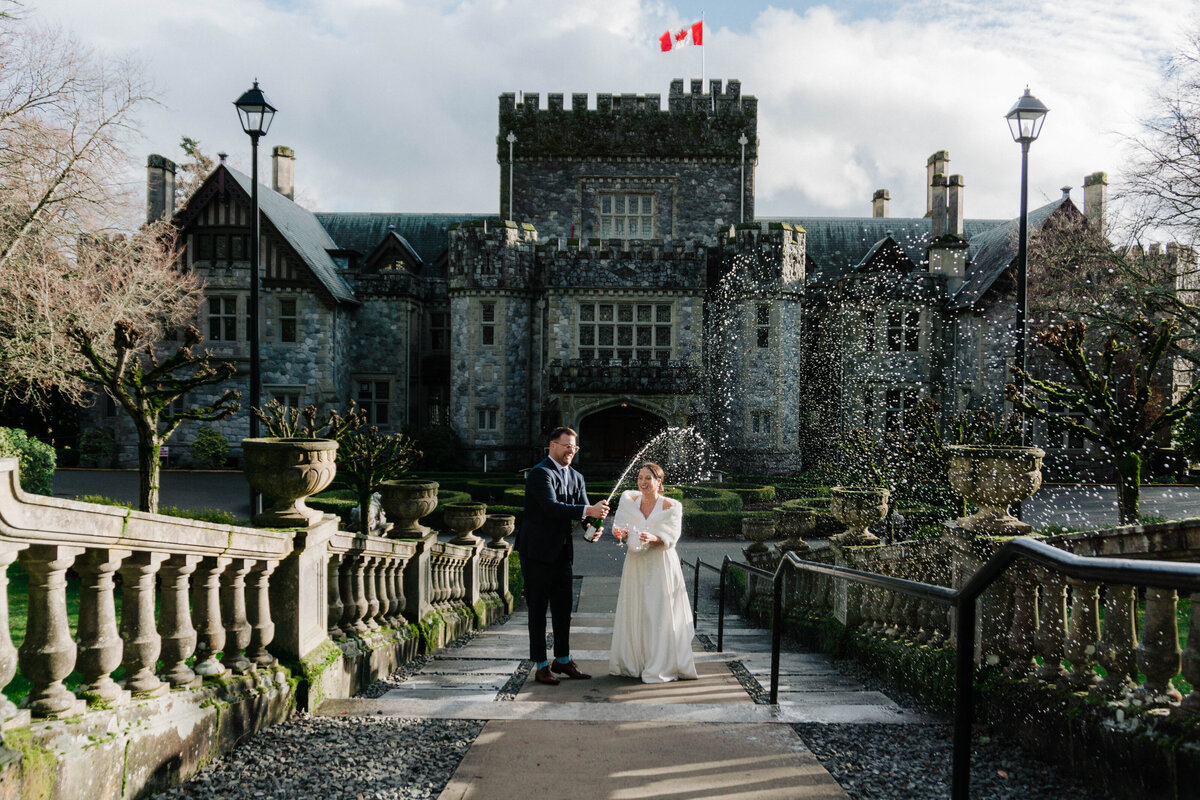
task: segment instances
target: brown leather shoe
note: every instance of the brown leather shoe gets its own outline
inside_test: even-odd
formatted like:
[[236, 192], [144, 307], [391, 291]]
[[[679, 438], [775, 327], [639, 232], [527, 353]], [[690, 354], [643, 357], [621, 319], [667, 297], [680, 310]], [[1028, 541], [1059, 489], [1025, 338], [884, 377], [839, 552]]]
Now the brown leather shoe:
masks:
[[535, 674], [535, 679], [537, 682], [549, 685], [558, 685], [561, 681], [551, 673], [550, 667], [544, 667], [537, 670]]
[[563, 674], [572, 679], [590, 679], [592, 676], [581, 671], [573, 660], [564, 664], [554, 661], [551, 663], [550, 670], [559, 674]]

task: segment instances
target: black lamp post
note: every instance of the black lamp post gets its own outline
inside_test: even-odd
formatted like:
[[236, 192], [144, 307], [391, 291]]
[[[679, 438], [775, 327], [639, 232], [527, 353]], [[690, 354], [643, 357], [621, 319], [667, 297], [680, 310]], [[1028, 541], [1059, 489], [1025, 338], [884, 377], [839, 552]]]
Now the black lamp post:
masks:
[[[252, 145], [251, 193], [250, 292], [247, 336], [250, 348], [250, 367], [249, 371], [250, 393], [249, 407], [253, 409], [261, 407], [261, 381], [259, 335], [260, 302], [259, 298], [260, 238], [258, 191], [258, 139], [267, 133], [276, 110], [269, 102], [255, 79], [252, 88], [246, 91], [235, 103], [243, 130], [250, 136]], [[249, 438], [257, 438], [259, 431], [258, 421], [252, 410], [250, 417]]]
[[[1027, 86], [1024, 93], [1006, 114], [1013, 140], [1021, 144], [1022, 154], [1019, 232], [1017, 260], [1018, 264], [1017, 312], [1016, 327], [1016, 363], [1023, 373], [1026, 369], [1027, 298], [1027, 234], [1028, 154], [1030, 144], [1038, 138], [1048, 109], [1043, 103], [1031, 95]], [[1016, 378], [1017, 389], [1023, 389], [1023, 379], [1019, 373]]]
[[[258, 193], [258, 139], [267, 133], [276, 110], [269, 102], [255, 80], [251, 89], [247, 90], [235, 103], [243, 130], [250, 136], [252, 145], [251, 192], [250, 290], [247, 335], [250, 351], [249, 383], [250, 393], [249, 438], [257, 438], [259, 434], [259, 423], [253, 410], [261, 407], [260, 329], [259, 325], [260, 311], [259, 288], [260, 256], [260, 227]], [[250, 502], [252, 518], [261, 512], [261, 496], [251, 488]]]

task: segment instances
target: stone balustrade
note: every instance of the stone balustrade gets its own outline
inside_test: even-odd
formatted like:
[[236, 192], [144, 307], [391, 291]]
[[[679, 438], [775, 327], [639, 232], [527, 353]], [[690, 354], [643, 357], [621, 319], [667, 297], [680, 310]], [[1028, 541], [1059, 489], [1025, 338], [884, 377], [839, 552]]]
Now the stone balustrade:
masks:
[[[1200, 687], [1200, 601], [1189, 604], [1187, 647], [1179, 647], [1179, 598], [1174, 591], [1118, 585], [1103, 585], [1072, 579], [1031, 564], [1017, 564], [980, 599], [977, 662], [999, 667], [1011, 678], [1081, 694], [1097, 702], [1190, 713], [1200, 709], [1200, 690], [1179, 691], [1178, 682]], [[867, 636], [934, 646], [953, 645], [953, 614], [948, 607], [890, 591], [811, 574], [801, 574], [786, 585], [785, 607], [792, 618], [831, 618]], [[833, 547], [807, 554], [808, 559], [944, 586], [961, 586], [997, 549], [1002, 541], [962, 535], [953, 529], [940, 539], [870, 547]], [[1046, 542], [1079, 555], [1195, 561], [1200, 554], [1200, 519], [1050, 537]]]
[[[249, 733], [285, 718], [297, 708], [312, 709], [324, 697], [349, 696], [413, 658], [513, 610], [508, 584], [509, 546], [505, 543], [458, 545], [440, 542], [435, 531], [416, 539], [393, 539], [342, 532], [330, 514], [305, 529], [271, 530], [208, 523], [23, 493], [18, 484], [16, 459], [0, 459], [0, 687], [29, 686], [19, 705], [0, 693], [0, 757], [15, 740], [55, 755], [55, 770], [23, 770], [23, 758], [0, 758], [0, 784], [21, 787], [18, 792], [96, 798], [140, 795], [178, 782]], [[27, 582], [27, 626], [18, 648], [9, 626], [10, 592], [8, 568], [17, 560]], [[72, 631], [67, 596], [78, 586], [78, 621]]]

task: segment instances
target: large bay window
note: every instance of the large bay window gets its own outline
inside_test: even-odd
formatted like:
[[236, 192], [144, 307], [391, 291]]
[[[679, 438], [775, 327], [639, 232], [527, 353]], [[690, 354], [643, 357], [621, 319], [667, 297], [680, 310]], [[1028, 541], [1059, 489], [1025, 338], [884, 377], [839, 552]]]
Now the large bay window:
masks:
[[579, 358], [586, 360], [617, 360], [666, 363], [671, 358], [673, 341], [672, 306], [667, 303], [606, 302], [580, 302], [578, 314], [578, 336]]

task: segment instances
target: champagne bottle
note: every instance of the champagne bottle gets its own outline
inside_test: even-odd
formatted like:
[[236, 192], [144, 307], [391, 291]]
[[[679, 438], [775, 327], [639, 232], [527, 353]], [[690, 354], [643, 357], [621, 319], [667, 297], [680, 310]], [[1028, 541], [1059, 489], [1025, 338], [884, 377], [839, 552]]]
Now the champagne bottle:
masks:
[[585, 537], [590, 542], [595, 542], [600, 538], [602, 531], [603, 520], [596, 517], [586, 517], [582, 523], [585, 533]]

